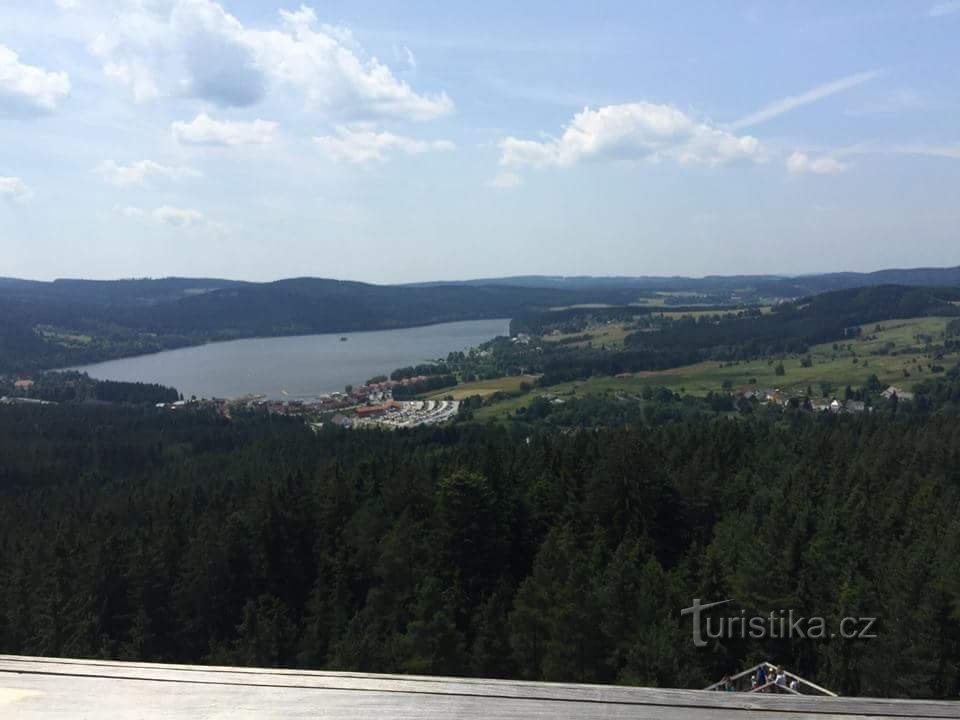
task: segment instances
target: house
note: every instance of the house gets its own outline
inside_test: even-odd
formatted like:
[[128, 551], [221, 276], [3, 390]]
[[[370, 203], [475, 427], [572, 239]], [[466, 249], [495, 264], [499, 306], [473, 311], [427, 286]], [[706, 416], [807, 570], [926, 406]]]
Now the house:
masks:
[[34, 385], [34, 381], [29, 379], [19, 379], [14, 382], [14, 388], [21, 390], [29, 390]]
[[891, 399], [895, 396], [900, 400], [913, 400], [914, 396], [914, 393], [905, 391], [901, 389], [891, 385], [880, 394], [887, 399]]
[[373, 417], [381, 415], [391, 410], [400, 409], [401, 407], [400, 403], [396, 401], [391, 400], [379, 405], [374, 405], [357, 408], [356, 413], [359, 418]]
[[848, 412], [853, 413], [861, 413], [866, 411], [866, 403], [862, 401], [852, 400], [847, 400], [844, 405], [844, 409]]
[[785, 395], [781, 389], [778, 388], [767, 392], [765, 396], [767, 402], [774, 403], [780, 405], [787, 405], [790, 399]]
[[834, 413], [838, 413], [842, 411], [843, 407], [839, 400], [835, 399], [829, 405], [830, 411]]

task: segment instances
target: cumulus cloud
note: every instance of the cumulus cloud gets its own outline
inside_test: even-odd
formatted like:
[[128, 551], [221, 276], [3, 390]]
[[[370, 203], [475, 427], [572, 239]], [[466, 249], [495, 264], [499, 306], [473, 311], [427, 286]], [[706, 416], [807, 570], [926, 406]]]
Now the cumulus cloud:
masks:
[[398, 152], [413, 155], [424, 153], [430, 151], [449, 151], [455, 148], [454, 143], [445, 140], [425, 141], [386, 132], [379, 132], [367, 125], [348, 126], [342, 125], [336, 128], [334, 135], [313, 137], [313, 142], [321, 151], [334, 159], [360, 164], [375, 161], [385, 161], [390, 154]]
[[53, 72], [21, 62], [18, 54], [8, 47], [0, 43], [0, 109], [7, 105], [14, 108], [48, 112], [56, 109], [60, 101], [69, 94], [71, 87], [69, 77], [66, 72]]
[[560, 137], [537, 141], [507, 137], [500, 141], [501, 165], [568, 166], [587, 160], [626, 159], [674, 160], [683, 164], [698, 164], [715, 165], [738, 160], [758, 161], [762, 159], [762, 149], [758, 140], [750, 136], [738, 136], [705, 123], [698, 122], [672, 106], [641, 102], [606, 106], [594, 110], [587, 108], [575, 115]]
[[259, 145], [272, 143], [278, 124], [274, 122], [259, 119], [249, 122], [215, 120], [203, 111], [190, 122], [173, 122], [170, 128], [177, 142], [190, 145], [230, 147], [245, 145]]
[[511, 172], [501, 172], [496, 175], [485, 183], [489, 187], [500, 189], [508, 189], [516, 187], [522, 184], [522, 179], [518, 174]]
[[158, 222], [172, 226], [181, 228], [204, 224], [206, 221], [206, 217], [202, 212], [192, 209], [169, 206], [162, 206], [153, 211], [153, 218]]
[[248, 28], [213, 0], [177, 0], [168, 11], [155, 11], [140, 3], [118, 17], [110, 29], [91, 42], [90, 51], [100, 59], [105, 73], [130, 87], [136, 99], [144, 101], [166, 94], [193, 96], [223, 106], [248, 106], [257, 103], [273, 86], [288, 87], [302, 93], [310, 106], [338, 116], [389, 115], [413, 119], [430, 119], [453, 112], [453, 102], [445, 93], [423, 94], [415, 91], [375, 57], [367, 56], [346, 29], [320, 24], [313, 9], [302, 5], [298, 11], [280, 11], [280, 26], [269, 30]]
[[156, 177], [171, 180], [200, 177], [201, 173], [197, 170], [189, 167], [175, 166], [168, 166], [148, 160], [143, 160], [126, 165], [122, 165], [111, 160], [101, 163], [96, 170], [107, 183], [121, 187], [133, 185], [144, 186], [151, 177]]
[[786, 161], [786, 166], [789, 172], [796, 174], [808, 173], [817, 174], [835, 174], [843, 172], [848, 169], [848, 165], [839, 161], [832, 157], [828, 156], [822, 156], [818, 158], [812, 158], [808, 155], [802, 152], [796, 151], [789, 156]]
[[249, 106], [261, 100], [266, 92], [267, 78], [264, 68], [258, 66], [255, 50], [245, 39], [243, 25], [216, 3], [205, 0], [186, 0], [177, 3], [172, 12], [170, 22], [185, 67], [182, 88], [186, 94], [211, 101], [221, 106]]
[[960, 0], [949, 0], [936, 4], [929, 9], [928, 14], [931, 17], [940, 17], [958, 13], [960, 13]]
[[29, 187], [18, 177], [4, 177], [0, 176], [0, 198], [5, 198], [19, 203], [28, 201], [34, 196]]

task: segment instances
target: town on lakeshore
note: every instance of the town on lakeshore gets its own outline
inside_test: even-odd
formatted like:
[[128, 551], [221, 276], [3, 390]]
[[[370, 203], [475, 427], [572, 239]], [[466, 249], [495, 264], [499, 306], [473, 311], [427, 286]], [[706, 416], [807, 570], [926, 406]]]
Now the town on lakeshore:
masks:
[[429, 379], [424, 376], [415, 376], [396, 380], [387, 379], [356, 386], [348, 386], [343, 392], [333, 392], [309, 399], [272, 399], [262, 395], [249, 395], [231, 399], [182, 399], [167, 403], [157, 403], [156, 407], [174, 411], [185, 408], [205, 407], [215, 411], [228, 418], [238, 410], [255, 411], [303, 418], [317, 431], [327, 423], [346, 428], [408, 428], [444, 422], [453, 419], [459, 411], [460, 402], [456, 400], [398, 400], [393, 398], [394, 388], [414, 388]]

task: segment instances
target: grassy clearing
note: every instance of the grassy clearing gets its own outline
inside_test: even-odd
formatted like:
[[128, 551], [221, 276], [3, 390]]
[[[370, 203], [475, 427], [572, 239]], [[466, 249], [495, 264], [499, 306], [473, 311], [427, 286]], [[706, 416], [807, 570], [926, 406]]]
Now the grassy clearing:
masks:
[[90, 335], [75, 333], [45, 325], [38, 325], [34, 330], [45, 340], [65, 346], [86, 346], [90, 345], [93, 339]]
[[595, 348], [604, 345], [610, 347], [622, 347], [626, 336], [634, 331], [630, 324], [612, 322], [587, 328], [581, 332], [543, 336], [543, 341], [548, 343], [557, 342], [573, 337], [578, 337], [589, 334], [590, 340], [572, 343], [571, 347], [586, 347], [591, 343]]
[[632, 304], [644, 307], [672, 307], [666, 303], [672, 298], [675, 303], [677, 299], [683, 299], [682, 304], [688, 306], [697, 306], [710, 307], [713, 303], [700, 301], [704, 297], [700, 294], [695, 292], [670, 292], [663, 291], [657, 292], [655, 297], [648, 296], [640, 298]]
[[467, 397], [478, 395], [484, 397], [500, 392], [512, 392], [520, 389], [521, 384], [525, 382], [534, 385], [539, 375], [521, 375], [461, 384], [451, 388], [427, 395], [427, 399], [437, 400], [452, 396], [454, 400], [461, 400]]
[[615, 307], [616, 306], [606, 303], [583, 303], [579, 304], [575, 304], [563, 306], [557, 306], [548, 308], [549, 311], [561, 311], [577, 309], [603, 309]]

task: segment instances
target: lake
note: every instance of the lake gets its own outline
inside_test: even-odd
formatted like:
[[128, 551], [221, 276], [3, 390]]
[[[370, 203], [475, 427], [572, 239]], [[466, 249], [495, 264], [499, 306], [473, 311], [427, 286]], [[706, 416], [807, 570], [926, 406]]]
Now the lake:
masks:
[[449, 352], [467, 349], [509, 332], [509, 319], [497, 319], [449, 323], [394, 330], [244, 339], [210, 344], [103, 362], [75, 368], [97, 379], [158, 383], [176, 388], [185, 396], [230, 398], [251, 394], [262, 394], [272, 398], [308, 398], [343, 389], [346, 384], [358, 385], [375, 375], [388, 374], [394, 369], [446, 357]]

